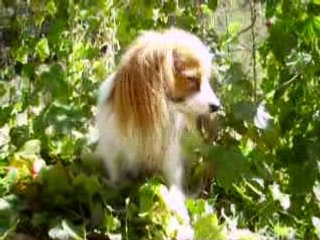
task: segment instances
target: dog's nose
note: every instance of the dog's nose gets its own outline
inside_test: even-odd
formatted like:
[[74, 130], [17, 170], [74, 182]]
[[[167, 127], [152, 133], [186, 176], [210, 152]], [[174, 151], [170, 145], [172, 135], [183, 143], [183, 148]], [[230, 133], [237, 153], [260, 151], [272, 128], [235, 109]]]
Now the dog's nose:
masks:
[[215, 112], [219, 110], [220, 109], [220, 105], [213, 104], [209, 104], [210, 113], [211, 112]]

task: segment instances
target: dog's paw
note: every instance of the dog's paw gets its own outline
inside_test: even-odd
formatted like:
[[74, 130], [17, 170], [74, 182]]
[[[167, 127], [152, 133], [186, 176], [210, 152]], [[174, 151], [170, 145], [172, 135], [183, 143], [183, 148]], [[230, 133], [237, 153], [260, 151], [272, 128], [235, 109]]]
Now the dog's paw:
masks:
[[191, 225], [182, 223], [179, 220], [176, 216], [172, 216], [168, 227], [166, 230], [167, 230], [167, 235], [170, 239], [185, 240], [193, 240], [194, 238], [194, 231]]
[[187, 225], [180, 226], [178, 229], [177, 234], [177, 240], [193, 240], [194, 238], [194, 231], [191, 225], [187, 224]]
[[189, 224], [190, 222], [189, 214], [185, 205], [185, 197], [183, 193], [179, 188], [175, 186], [171, 186], [168, 192], [167, 189], [162, 193], [163, 199], [165, 203], [171, 211], [172, 211], [182, 220], [184, 224]]
[[190, 240], [194, 239], [194, 231], [190, 223], [190, 218], [187, 209], [185, 205], [185, 197], [183, 193], [179, 188], [175, 186], [171, 186], [169, 190], [166, 188], [161, 189], [163, 190], [161, 194], [165, 203], [167, 206], [173, 213], [172, 218], [171, 216], [170, 228], [169, 232], [175, 232], [174, 236], [176, 236], [173, 238], [180, 240]]

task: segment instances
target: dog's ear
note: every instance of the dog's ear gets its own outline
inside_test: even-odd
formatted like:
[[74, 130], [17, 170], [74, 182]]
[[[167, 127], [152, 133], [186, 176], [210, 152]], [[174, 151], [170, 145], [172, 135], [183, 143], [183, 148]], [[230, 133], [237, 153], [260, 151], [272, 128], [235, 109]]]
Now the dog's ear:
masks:
[[159, 63], [160, 68], [160, 72], [159, 72], [162, 83], [162, 88], [164, 89], [164, 93], [170, 100], [172, 97], [175, 86], [175, 73], [177, 70], [177, 65], [179, 61], [176, 51], [173, 49], [168, 49], [170, 48], [166, 49], [160, 62]]
[[181, 59], [179, 59], [178, 51], [175, 49], [172, 50], [172, 55], [174, 71], [176, 71], [180, 69], [181, 69], [182, 66]]
[[168, 56], [169, 51], [162, 46], [160, 46], [150, 43], [143, 45], [133, 45], [122, 59], [120, 66], [117, 72], [113, 95], [113, 104], [118, 116], [120, 124], [123, 124], [123, 129], [127, 128], [128, 123], [132, 123], [137, 128], [141, 131], [145, 130], [151, 132], [160, 126], [163, 119], [163, 111], [165, 88], [163, 87], [170, 82], [172, 77], [172, 57]]

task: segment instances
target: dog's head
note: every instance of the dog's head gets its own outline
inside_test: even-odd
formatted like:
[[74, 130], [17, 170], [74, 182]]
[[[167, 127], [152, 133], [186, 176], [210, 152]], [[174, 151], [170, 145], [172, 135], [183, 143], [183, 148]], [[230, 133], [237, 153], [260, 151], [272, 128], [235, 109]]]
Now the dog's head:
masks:
[[113, 106], [122, 128], [129, 128], [129, 124], [138, 129], [154, 132], [161, 127], [161, 123], [167, 124], [168, 120], [168, 109], [169, 105], [174, 106], [176, 110], [189, 116], [194, 116], [217, 111], [220, 106], [219, 100], [214, 93], [209, 83], [212, 57], [207, 47], [195, 36], [182, 30], [172, 28], [163, 32], [157, 32], [149, 31], [139, 36], [124, 55], [119, 66], [115, 76], [116, 79], [112, 97]]
[[163, 33], [164, 37], [172, 50], [172, 61], [173, 81], [169, 85], [167, 95], [179, 111], [189, 115], [199, 115], [218, 111], [220, 107], [220, 102], [211, 87], [209, 83], [211, 67], [212, 55], [209, 50], [200, 40], [200, 39], [193, 35], [184, 31], [176, 29], [171, 29]]

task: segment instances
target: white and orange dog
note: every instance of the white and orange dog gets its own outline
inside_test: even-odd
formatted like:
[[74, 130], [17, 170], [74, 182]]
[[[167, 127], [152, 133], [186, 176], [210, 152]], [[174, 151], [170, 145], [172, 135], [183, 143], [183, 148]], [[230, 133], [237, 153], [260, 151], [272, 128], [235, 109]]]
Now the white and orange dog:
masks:
[[111, 181], [116, 182], [123, 179], [126, 173], [137, 174], [142, 171], [162, 173], [171, 188], [180, 192], [183, 199], [182, 186], [183, 167], [180, 150], [180, 137], [185, 127], [199, 115], [217, 111], [220, 105], [219, 101], [209, 84], [212, 56], [206, 46], [195, 36], [182, 30], [172, 28], [162, 32], [149, 31], [140, 35], [123, 56], [116, 72], [112, 75], [101, 85], [99, 97], [97, 121], [99, 136], [97, 152], [104, 160]]

